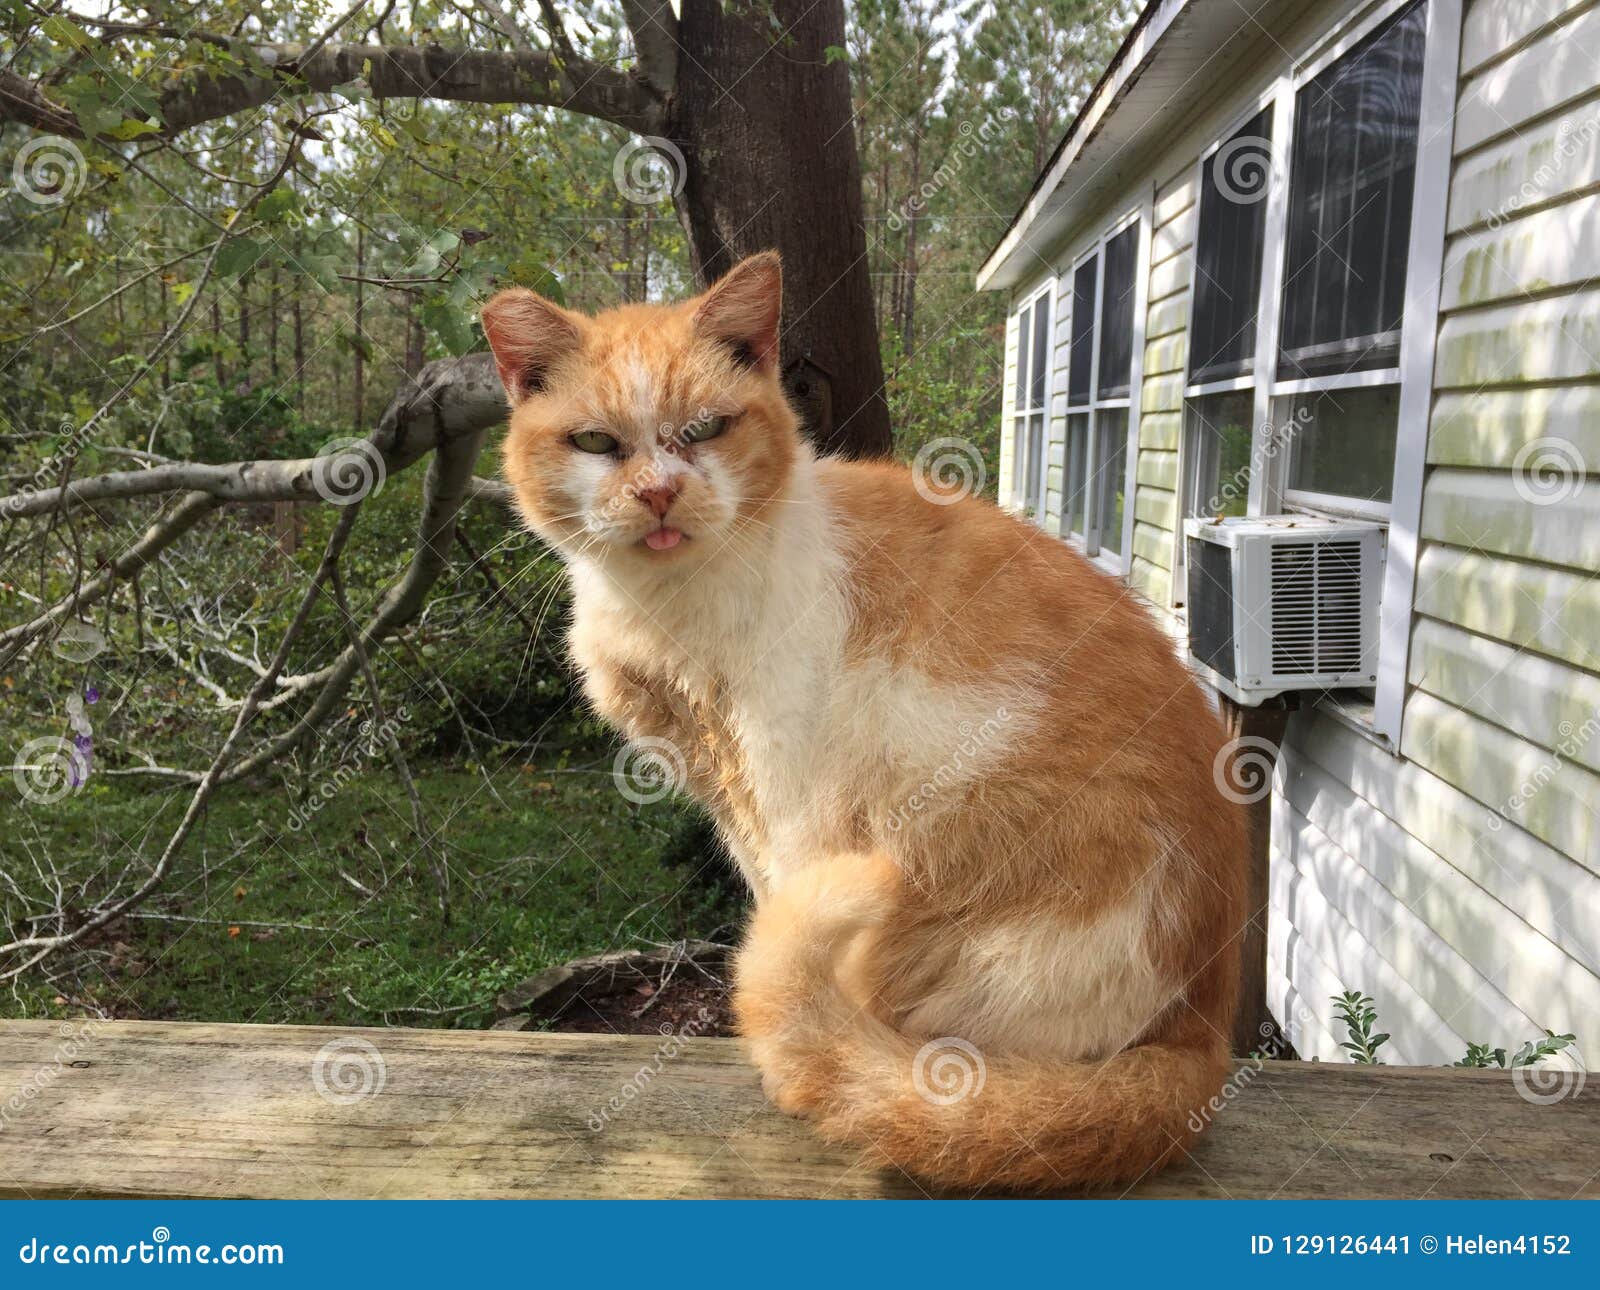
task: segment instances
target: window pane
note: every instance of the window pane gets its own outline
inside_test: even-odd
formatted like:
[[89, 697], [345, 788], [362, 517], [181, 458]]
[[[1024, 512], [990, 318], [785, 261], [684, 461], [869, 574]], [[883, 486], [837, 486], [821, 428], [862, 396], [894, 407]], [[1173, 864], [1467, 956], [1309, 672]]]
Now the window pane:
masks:
[[1397, 360], [1418, 131], [1426, 7], [1418, 0], [1308, 84], [1297, 96], [1284, 281], [1280, 373], [1285, 378], [1393, 366]]
[[1385, 503], [1391, 498], [1400, 387], [1390, 386], [1334, 391], [1294, 398], [1288, 424], [1281, 432], [1290, 442], [1289, 488]]
[[1077, 406], [1088, 403], [1091, 391], [1097, 264], [1098, 256], [1087, 261], [1077, 269], [1074, 277], [1069, 368], [1068, 396], [1070, 405]]
[[1044, 469], [1043, 450], [1043, 437], [1044, 417], [1042, 413], [1035, 413], [1030, 419], [1028, 431], [1028, 512], [1036, 517], [1042, 513]]
[[1246, 374], [1253, 368], [1267, 194], [1269, 186], [1272, 117], [1270, 106], [1244, 125], [1205, 161], [1202, 176], [1189, 373], [1192, 382], [1219, 380]]
[[1100, 550], [1121, 554], [1127, 457], [1128, 413], [1126, 409], [1100, 410], [1094, 415], [1099, 448], [1093, 490]]
[[1027, 406], [1030, 342], [1029, 338], [1031, 311], [1024, 307], [1018, 315], [1015, 391], [1015, 408], [1019, 411], [1025, 410]]
[[1032, 332], [1032, 367], [1030, 393], [1030, 407], [1037, 409], [1044, 407], [1045, 399], [1049, 333], [1049, 293], [1040, 296], [1033, 309]]
[[1013, 474], [1011, 495], [1013, 499], [1026, 499], [1027, 466], [1026, 454], [1027, 446], [1026, 416], [1017, 416], [1014, 426], [1013, 451]]
[[1088, 453], [1089, 417], [1086, 412], [1069, 416], [1066, 423], [1065, 466], [1065, 493], [1063, 505], [1063, 532], [1083, 537], [1085, 532], [1086, 469]]
[[1105, 249], [1105, 265], [1101, 319], [1101, 343], [1096, 396], [1102, 398], [1118, 398], [1128, 395], [1132, 352], [1134, 291], [1134, 263], [1137, 251], [1139, 228], [1137, 221], [1108, 242]]
[[1246, 513], [1251, 470], [1254, 393], [1249, 389], [1191, 399], [1186, 403], [1186, 477], [1188, 484], [1184, 513], [1195, 516], [1242, 516]]

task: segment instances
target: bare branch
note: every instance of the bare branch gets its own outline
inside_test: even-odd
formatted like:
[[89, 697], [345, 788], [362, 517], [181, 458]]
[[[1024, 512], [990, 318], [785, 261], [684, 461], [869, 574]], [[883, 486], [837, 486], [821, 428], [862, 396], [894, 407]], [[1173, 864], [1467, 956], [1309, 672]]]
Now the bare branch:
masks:
[[665, 97], [675, 93], [679, 45], [679, 30], [678, 19], [669, 0], [622, 0], [624, 16], [633, 38], [638, 61], [638, 75], [657, 94]]

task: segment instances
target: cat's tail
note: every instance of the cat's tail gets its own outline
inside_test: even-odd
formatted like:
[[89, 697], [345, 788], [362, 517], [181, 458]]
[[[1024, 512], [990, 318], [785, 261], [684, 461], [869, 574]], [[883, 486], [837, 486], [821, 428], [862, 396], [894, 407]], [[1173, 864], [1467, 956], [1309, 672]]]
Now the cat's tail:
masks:
[[1138, 1044], [1100, 1061], [1052, 1062], [983, 1051], [958, 1035], [914, 1041], [881, 1021], [851, 988], [853, 946], [885, 916], [886, 903], [870, 879], [831, 883], [813, 891], [803, 910], [782, 900], [760, 911], [738, 963], [736, 1002], [740, 1026], [773, 1099], [784, 1109], [805, 1115], [825, 1138], [862, 1148], [872, 1160], [950, 1188], [1071, 1190], [1131, 1183], [1174, 1159], [1193, 1142], [1210, 1117], [1205, 1108], [1229, 1075], [1227, 1018], [1205, 1019], [1182, 1007], [1157, 1041]]

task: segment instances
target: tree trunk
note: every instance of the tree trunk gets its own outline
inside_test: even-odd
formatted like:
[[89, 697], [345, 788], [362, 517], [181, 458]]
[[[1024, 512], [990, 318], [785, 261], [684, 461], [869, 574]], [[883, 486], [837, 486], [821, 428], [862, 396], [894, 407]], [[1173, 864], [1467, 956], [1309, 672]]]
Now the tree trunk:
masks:
[[677, 198], [699, 279], [713, 282], [746, 254], [777, 247], [785, 257], [781, 352], [785, 383], [809, 433], [824, 451], [854, 456], [887, 455], [892, 441], [876, 332], [863, 221], [861, 178], [846, 63], [827, 63], [826, 48], [845, 46], [843, 0], [771, 0], [770, 5], [740, 6], [726, 12], [719, 0], [683, 0], [676, 93], [671, 102], [668, 135], [685, 155], [684, 187]]

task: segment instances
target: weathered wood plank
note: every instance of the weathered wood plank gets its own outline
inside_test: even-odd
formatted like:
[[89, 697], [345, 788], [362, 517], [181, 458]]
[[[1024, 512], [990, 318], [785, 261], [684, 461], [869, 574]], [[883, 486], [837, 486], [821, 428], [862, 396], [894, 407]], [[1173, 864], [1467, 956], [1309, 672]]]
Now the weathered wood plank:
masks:
[[[915, 1196], [925, 1193], [907, 1178], [862, 1167], [851, 1154], [819, 1143], [801, 1123], [773, 1111], [732, 1041], [481, 1032], [103, 1022], [70, 1049], [55, 1022], [0, 1021], [0, 1086], [8, 1096], [31, 1089], [0, 1123], [0, 1195], [245, 1196], [246, 1197]], [[1537, 1106], [1502, 1072], [1243, 1062], [1193, 1158], [1133, 1189], [1137, 1196], [1589, 1196], [1600, 1194], [1600, 1087]], [[331, 1044], [365, 1062], [346, 1084], [320, 1055]]]
[[1188, 291], [1193, 269], [1193, 254], [1187, 251], [1174, 256], [1153, 268], [1149, 276], [1149, 300], [1153, 302], [1159, 301], [1179, 292]]

